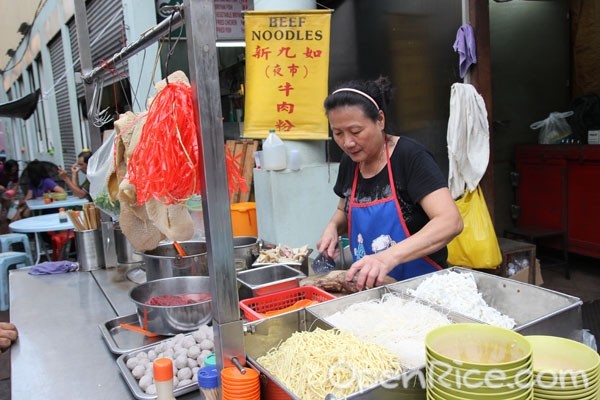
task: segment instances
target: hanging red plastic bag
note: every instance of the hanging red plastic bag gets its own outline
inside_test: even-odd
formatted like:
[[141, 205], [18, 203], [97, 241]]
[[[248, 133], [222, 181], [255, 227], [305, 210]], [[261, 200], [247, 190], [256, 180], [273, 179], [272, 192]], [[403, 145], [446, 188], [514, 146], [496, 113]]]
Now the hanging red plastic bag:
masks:
[[141, 206], [153, 197], [164, 204], [175, 204], [186, 200], [192, 196], [200, 193], [202, 175], [200, 170], [197, 128], [193, 117], [194, 113], [191, 89], [188, 85], [180, 82], [168, 83], [157, 95], [151, 103], [140, 141], [136, 147], [128, 163], [127, 169], [129, 180], [136, 187], [137, 203]]
[[493, 224], [482, 192], [479, 185], [475, 191], [467, 191], [464, 196], [455, 201], [463, 219], [464, 228], [461, 234], [456, 237], [447, 245], [448, 253], [448, 257], [447, 261], [449, 265], [467, 267], [478, 269], [489, 269], [498, 267], [502, 261], [502, 256]]

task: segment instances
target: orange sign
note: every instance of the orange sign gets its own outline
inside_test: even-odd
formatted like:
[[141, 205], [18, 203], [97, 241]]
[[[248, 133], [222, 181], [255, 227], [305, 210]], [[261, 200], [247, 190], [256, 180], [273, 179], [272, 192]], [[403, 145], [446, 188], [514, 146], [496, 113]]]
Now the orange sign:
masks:
[[331, 11], [325, 10], [304, 10], [300, 11], [257, 12], [253, 11], [245, 13], [246, 43], [246, 79], [244, 137], [251, 138], [266, 138], [270, 130], [274, 130], [284, 140], [326, 140], [328, 136], [328, 126], [322, 103], [328, 94], [328, 78]]

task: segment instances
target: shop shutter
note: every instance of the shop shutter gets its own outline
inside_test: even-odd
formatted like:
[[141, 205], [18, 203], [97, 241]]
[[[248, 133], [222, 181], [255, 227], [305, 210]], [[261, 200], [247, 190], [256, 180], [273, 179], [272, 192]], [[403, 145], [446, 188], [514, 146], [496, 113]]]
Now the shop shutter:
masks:
[[59, 33], [48, 45], [50, 53], [54, 86], [54, 95], [55, 97], [59, 123], [60, 135], [62, 150], [63, 165], [70, 166], [76, 162], [76, 158], [73, 128], [71, 120], [69, 100], [69, 95], [65, 73], [66, 70], [65, 65], [64, 53], [61, 35]]
[[[123, 9], [121, 0], [91, 0], [86, 3], [86, 11], [91, 48], [92, 62], [94, 67], [99, 66], [102, 60], [108, 60], [125, 46], [125, 38]], [[73, 60], [78, 62], [74, 65], [74, 71], [81, 71], [81, 66], [79, 60], [79, 52], [75, 19], [74, 17], [69, 20], [67, 26], [69, 31]], [[127, 63], [123, 62], [117, 69], [122, 74], [114, 74], [108, 73], [104, 75], [104, 86], [123, 79], [128, 73]], [[84, 97], [84, 84], [80, 82], [77, 86], [77, 97], [80, 98]]]

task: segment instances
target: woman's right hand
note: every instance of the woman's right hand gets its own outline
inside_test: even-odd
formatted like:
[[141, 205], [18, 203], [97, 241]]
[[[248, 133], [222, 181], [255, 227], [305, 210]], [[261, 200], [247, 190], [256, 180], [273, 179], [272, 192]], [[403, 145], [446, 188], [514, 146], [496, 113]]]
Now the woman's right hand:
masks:
[[334, 224], [330, 222], [325, 228], [323, 233], [317, 244], [319, 254], [326, 253], [330, 258], [335, 258], [339, 255], [338, 240], [338, 229]]

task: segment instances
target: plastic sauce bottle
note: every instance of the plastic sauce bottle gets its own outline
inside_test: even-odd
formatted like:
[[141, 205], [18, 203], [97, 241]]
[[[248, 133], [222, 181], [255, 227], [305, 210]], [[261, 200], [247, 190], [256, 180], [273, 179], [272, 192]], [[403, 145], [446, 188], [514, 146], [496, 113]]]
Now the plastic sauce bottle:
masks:
[[173, 364], [171, 359], [167, 358], [158, 358], [153, 363], [153, 368], [155, 384], [156, 388], [157, 400], [175, 400], [173, 393]]
[[17, 200], [15, 200], [11, 205], [8, 211], [7, 212], [7, 219], [12, 220], [15, 216], [18, 210], [19, 206], [19, 201]]
[[269, 135], [263, 144], [263, 159], [264, 163], [263, 168], [267, 170], [281, 170], [286, 169], [287, 163], [286, 147], [282, 140], [276, 135], [274, 130], [270, 130]]
[[64, 208], [60, 208], [59, 211], [59, 221], [60, 223], [64, 223], [68, 222], [67, 214], [66, 213]]

